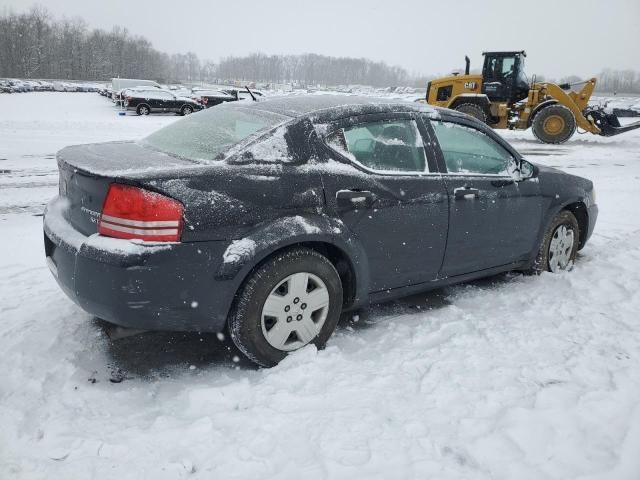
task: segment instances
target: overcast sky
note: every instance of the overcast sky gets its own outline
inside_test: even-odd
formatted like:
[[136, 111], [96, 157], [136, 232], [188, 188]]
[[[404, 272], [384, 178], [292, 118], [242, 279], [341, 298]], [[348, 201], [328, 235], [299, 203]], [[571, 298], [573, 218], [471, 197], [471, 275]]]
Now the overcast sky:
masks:
[[[605, 67], [640, 70], [640, 0], [545, 0], [541, 2], [513, 0], [336, 0], [245, 0], [241, 2], [205, 0], [47, 0], [39, 2], [57, 17], [82, 17], [92, 27], [108, 29], [115, 25], [125, 26], [134, 34], [145, 35], [158, 49], [171, 53], [193, 51], [202, 59], [218, 60], [227, 55], [243, 55], [258, 51], [269, 54], [316, 53], [337, 56], [365, 57], [404, 67], [411, 73], [437, 74], [463, 68], [465, 53], [470, 56], [475, 67], [481, 63], [481, 52], [487, 50], [527, 50], [527, 72], [554, 77], [576, 74], [585, 77], [595, 75]], [[0, 10], [23, 11], [35, 4], [30, 0], [0, 0]]]

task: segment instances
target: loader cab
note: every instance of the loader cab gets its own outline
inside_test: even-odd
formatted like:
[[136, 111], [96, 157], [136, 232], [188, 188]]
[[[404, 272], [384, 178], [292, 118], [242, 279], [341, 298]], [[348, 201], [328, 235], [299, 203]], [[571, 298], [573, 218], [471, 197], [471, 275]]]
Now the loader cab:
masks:
[[505, 102], [512, 104], [521, 100], [527, 97], [529, 89], [529, 84], [524, 69], [524, 59], [527, 54], [523, 51], [517, 52], [483, 52], [484, 57], [484, 62], [482, 74], [483, 78], [482, 93], [486, 94], [491, 102]]

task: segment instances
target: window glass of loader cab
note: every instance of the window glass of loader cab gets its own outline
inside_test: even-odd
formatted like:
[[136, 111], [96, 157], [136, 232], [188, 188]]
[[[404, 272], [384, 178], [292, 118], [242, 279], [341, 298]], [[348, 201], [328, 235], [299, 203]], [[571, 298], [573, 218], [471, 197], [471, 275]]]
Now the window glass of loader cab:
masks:
[[473, 128], [451, 122], [431, 121], [449, 173], [460, 174], [476, 174], [509, 175], [509, 166], [514, 161], [510, 153], [486, 134]]
[[426, 166], [426, 160], [423, 141], [415, 121], [411, 120], [397, 120], [393, 121], [381, 121], [362, 123], [347, 128], [341, 129], [328, 137], [327, 141], [328, 145], [343, 155], [372, 170], [391, 173], [404, 172], [424, 173]]

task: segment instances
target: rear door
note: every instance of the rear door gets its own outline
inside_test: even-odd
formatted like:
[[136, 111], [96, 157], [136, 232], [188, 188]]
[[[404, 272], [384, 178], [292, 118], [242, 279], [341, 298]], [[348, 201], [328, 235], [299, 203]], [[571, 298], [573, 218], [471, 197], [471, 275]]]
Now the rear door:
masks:
[[325, 144], [332, 157], [340, 162], [331, 162], [337, 168], [327, 168], [322, 174], [328, 208], [340, 219], [366, 252], [371, 278], [370, 291], [375, 292], [434, 280], [437, 276], [445, 250], [448, 218], [447, 195], [441, 176], [435, 172], [435, 158], [429, 148], [425, 148], [421, 128], [411, 114], [371, 115], [353, 117], [331, 127], [325, 138]]
[[515, 181], [511, 173], [516, 162], [515, 153], [496, 135], [479, 127], [466, 119], [453, 118], [449, 121], [425, 119], [433, 133], [439, 147], [437, 154], [439, 166], [443, 174], [449, 202], [449, 231], [442, 269], [442, 276], [452, 276], [475, 272], [524, 260], [528, 258], [533, 249], [542, 213], [541, 199], [538, 182], [533, 179]]
[[167, 112], [171, 105], [170, 100], [173, 99], [173, 95], [166, 92], [159, 91], [157, 92], [152, 92], [148, 93], [150, 99], [148, 99], [151, 109], [157, 112]]

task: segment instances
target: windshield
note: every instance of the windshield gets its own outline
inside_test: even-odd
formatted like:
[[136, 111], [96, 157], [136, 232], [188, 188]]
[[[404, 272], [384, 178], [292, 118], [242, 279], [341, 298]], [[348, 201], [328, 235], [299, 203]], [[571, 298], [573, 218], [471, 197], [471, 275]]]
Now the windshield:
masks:
[[225, 151], [252, 135], [272, 128], [290, 118], [270, 112], [236, 107], [217, 106], [190, 116], [161, 129], [143, 139], [141, 143], [164, 152], [191, 160], [202, 160], [209, 161], [222, 159]]

